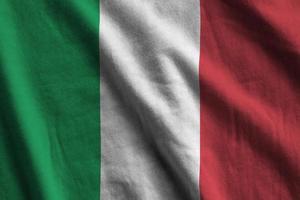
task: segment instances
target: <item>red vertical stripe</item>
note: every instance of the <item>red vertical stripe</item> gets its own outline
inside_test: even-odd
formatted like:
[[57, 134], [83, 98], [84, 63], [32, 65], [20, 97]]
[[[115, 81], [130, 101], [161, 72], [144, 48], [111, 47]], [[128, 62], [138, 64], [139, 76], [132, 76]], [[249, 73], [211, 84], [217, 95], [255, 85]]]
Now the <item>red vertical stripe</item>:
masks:
[[201, 58], [200, 65], [201, 115], [201, 175], [200, 189], [203, 200], [295, 200], [300, 199], [300, 44], [300, 1], [294, 0], [201, 0]]

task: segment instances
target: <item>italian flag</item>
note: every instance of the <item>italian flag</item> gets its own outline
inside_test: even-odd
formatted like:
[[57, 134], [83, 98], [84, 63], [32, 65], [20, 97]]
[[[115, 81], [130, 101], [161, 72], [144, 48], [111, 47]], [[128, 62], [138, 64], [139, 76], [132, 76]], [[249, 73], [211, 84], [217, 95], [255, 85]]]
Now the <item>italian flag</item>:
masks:
[[300, 200], [300, 4], [298, 0], [112, 0], [0, 0], [0, 200], [253, 200]]

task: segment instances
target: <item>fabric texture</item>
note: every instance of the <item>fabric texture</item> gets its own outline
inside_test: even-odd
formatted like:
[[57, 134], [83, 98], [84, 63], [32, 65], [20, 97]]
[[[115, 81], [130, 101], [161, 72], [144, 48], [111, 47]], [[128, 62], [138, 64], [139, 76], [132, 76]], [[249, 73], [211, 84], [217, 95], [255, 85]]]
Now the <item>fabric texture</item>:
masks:
[[200, 128], [198, 67], [199, 63], [199, 38], [200, 24], [199, 1], [192, 0], [101, 0], [100, 41], [101, 98], [101, 200], [182, 200], [199, 200], [199, 134]]
[[300, 147], [300, 126], [299, 122], [300, 104], [299, 88], [300, 80], [300, 39], [299, 35], [300, 9], [299, 1], [291, 0], [274, 0], [270, 1], [256, 0], [243, 1], [239, 0], [201, 0], [201, 60], [200, 64], [201, 114], [201, 179], [200, 188], [202, 198], [206, 200], [255, 200], [259, 199], [286, 200], [295, 200], [300, 199], [300, 161], [299, 157]]
[[0, 7], [0, 161], [0, 200], [81, 200], [85, 199], [94, 200], [99, 200], [100, 165], [99, 88], [99, 2], [95, 0], [82, 0], [78, 1], [64, 0], [28, 0], [24, 1], [14, 0], [0, 0]]
[[161, 0], [0, 0], [0, 200], [206, 200], [300, 200], [300, 193], [300, 4], [298, 0]]

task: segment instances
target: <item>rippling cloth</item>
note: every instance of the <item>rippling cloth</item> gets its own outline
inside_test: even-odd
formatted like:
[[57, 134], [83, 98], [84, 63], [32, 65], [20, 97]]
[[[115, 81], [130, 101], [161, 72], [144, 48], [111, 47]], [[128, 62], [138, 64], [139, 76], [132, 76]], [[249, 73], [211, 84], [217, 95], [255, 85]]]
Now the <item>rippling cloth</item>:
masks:
[[0, 200], [154, 200], [199, 199], [200, 130], [199, 73], [200, 6], [197, 0], [27, 0], [0, 0], [0, 181]]
[[253, 0], [201, 0], [201, 57], [200, 61], [201, 119], [201, 179], [200, 187], [202, 199], [207, 200], [252, 200], [256, 199], [289, 200], [295, 200], [300, 199], [300, 99], [300, 5], [298, 0], [275, 0], [271, 1]]
[[199, 200], [199, 123], [199, 81], [198, 76], [200, 27], [199, 4], [198, 0], [101, 0], [100, 42], [101, 130], [101, 199], [106, 200]]
[[300, 200], [300, 13], [300, 2], [296, 0], [166, 0], [0, 0], [0, 200], [217, 200]]
[[30, 0], [26, 1], [12, 0], [0, 0], [0, 7], [0, 200], [68, 200], [99, 199], [100, 177], [100, 150], [100, 132], [99, 123], [100, 119], [99, 86], [99, 4], [98, 0], [82, 0], [78, 1], [64, 0]]

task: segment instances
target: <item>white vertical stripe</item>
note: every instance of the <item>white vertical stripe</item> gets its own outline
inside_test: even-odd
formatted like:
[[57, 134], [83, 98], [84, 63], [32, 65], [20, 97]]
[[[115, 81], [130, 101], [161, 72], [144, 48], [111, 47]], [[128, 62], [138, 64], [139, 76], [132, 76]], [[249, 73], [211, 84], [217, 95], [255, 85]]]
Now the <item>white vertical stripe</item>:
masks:
[[100, 61], [101, 75], [100, 79], [101, 97], [101, 200], [154, 200], [199, 199], [199, 155], [200, 151], [199, 136], [200, 128], [198, 67], [199, 59], [199, 27], [200, 13], [198, 0], [101, 0], [100, 11]]

